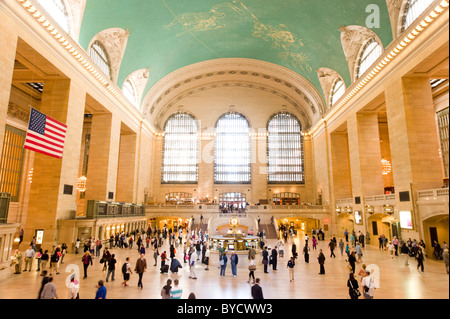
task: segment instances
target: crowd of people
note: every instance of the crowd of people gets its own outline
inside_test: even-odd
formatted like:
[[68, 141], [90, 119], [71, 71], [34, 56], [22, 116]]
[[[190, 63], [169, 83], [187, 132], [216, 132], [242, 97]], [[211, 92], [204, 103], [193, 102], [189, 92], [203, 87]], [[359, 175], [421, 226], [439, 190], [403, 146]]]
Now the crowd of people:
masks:
[[[116, 269], [120, 269], [123, 278], [122, 287], [128, 287], [132, 274], [137, 274], [137, 286], [143, 290], [143, 277], [149, 266], [147, 262], [148, 255], [154, 258], [154, 267], [159, 267], [160, 274], [175, 274], [184, 267], [191, 280], [197, 280], [199, 269], [206, 271], [210, 270], [211, 256], [208, 231], [201, 230], [173, 229], [164, 226], [163, 228], [142, 230], [129, 233], [116, 233], [104, 242], [98, 239], [91, 238], [83, 242], [77, 240], [75, 244], [75, 254], [82, 254], [81, 263], [83, 267], [83, 280], [88, 277], [89, 267], [93, 265], [94, 259], [98, 258], [105, 275], [97, 284], [96, 299], [104, 299], [107, 295], [107, 289], [104, 283], [116, 280]], [[372, 272], [366, 268], [362, 256], [368, 237], [360, 233], [344, 231], [344, 238], [338, 240], [334, 234], [326, 244], [322, 229], [305, 233], [302, 248], [297, 249], [295, 232], [280, 227], [280, 237], [272, 247], [266, 244], [265, 232], [257, 232], [262, 246], [259, 254], [253, 246], [248, 249], [248, 283], [252, 285], [250, 291], [253, 298], [263, 299], [261, 279], [256, 277], [257, 265], [260, 258], [264, 274], [275, 273], [281, 267], [287, 267], [289, 276], [289, 282], [295, 281], [295, 267], [299, 260], [299, 252], [303, 255], [304, 263], [309, 265], [311, 251], [315, 251], [320, 275], [325, 275], [325, 263], [328, 258], [336, 258], [337, 250], [346, 261], [349, 275], [347, 282], [349, 297], [355, 300], [362, 296], [366, 299], [373, 299], [377, 285]], [[16, 249], [12, 264], [15, 274], [33, 270], [33, 264], [36, 260], [36, 271], [41, 271], [42, 281], [38, 299], [53, 299], [58, 297], [54, 280], [67, 252], [66, 243], [53, 247], [51, 252], [38, 250], [33, 241], [23, 254]], [[394, 237], [390, 242], [383, 234], [378, 237], [380, 251], [387, 251], [390, 258], [402, 257], [406, 267], [412, 258], [416, 259], [418, 270], [424, 272], [424, 261], [427, 257], [424, 242], [409, 239], [405, 241]], [[218, 274], [223, 277], [227, 275], [228, 264], [230, 265], [232, 277], [237, 277], [238, 264], [242, 262], [242, 256], [220, 245], [217, 249]], [[161, 289], [161, 299], [179, 299], [183, 297], [183, 290], [178, 279], [168, 279], [165, 286]], [[443, 242], [442, 246], [436, 241], [434, 245], [434, 258], [444, 260], [447, 273], [449, 273], [449, 255], [447, 242]], [[73, 275], [68, 286], [68, 299], [79, 299], [80, 280]], [[128, 250], [137, 249], [137, 259], [132, 261], [133, 257], [126, 257], [124, 263], [119, 266], [114, 249]], [[357, 264], [362, 266], [357, 274]], [[196, 298], [193, 292], [188, 298]], [[84, 245], [83, 254], [79, 248]], [[318, 242], [323, 241], [319, 250]]]

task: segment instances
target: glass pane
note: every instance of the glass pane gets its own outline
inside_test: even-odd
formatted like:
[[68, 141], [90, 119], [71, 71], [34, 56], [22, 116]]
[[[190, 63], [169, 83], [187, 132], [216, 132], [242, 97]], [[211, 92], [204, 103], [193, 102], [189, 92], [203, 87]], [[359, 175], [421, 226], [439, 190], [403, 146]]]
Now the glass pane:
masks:
[[249, 125], [247, 119], [241, 114], [232, 112], [224, 115], [218, 121], [216, 127], [215, 150], [215, 183], [250, 183], [251, 179], [250, 148]]
[[277, 113], [269, 122], [268, 129], [269, 134], [268, 139], [268, 182], [279, 184], [304, 183], [303, 156], [303, 138], [301, 134], [301, 125], [297, 118], [292, 114], [285, 112]]
[[378, 42], [374, 40], [371, 40], [365, 47], [363, 53], [360, 60], [358, 72], [358, 78], [360, 78], [374, 63], [382, 54], [383, 53], [383, 49], [382, 48]]
[[166, 122], [163, 151], [162, 170], [162, 183], [197, 183], [198, 177], [198, 151], [197, 124], [195, 119], [189, 114], [180, 112], [174, 115]]
[[62, 0], [38, 0], [39, 5], [52, 17], [55, 21], [66, 33], [70, 34], [71, 32], [70, 28], [69, 19], [66, 7]]
[[402, 32], [412, 25], [415, 20], [435, 1], [433, 0], [410, 0], [406, 6], [405, 9], [405, 13], [403, 21], [402, 30]]

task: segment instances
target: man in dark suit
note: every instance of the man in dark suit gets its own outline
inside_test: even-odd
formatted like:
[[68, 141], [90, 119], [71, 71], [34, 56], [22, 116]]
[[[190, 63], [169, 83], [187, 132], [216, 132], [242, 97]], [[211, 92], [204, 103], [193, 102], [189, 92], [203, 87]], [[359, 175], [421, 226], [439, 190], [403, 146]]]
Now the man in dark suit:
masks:
[[147, 267], [146, 259], [144, 258], [144, 254], [141, 254], [141, 257], [137, 260], [135, 268], [135, 272], [139, 275], [139, 279], [138, 286], [139, 287], [143, 288], [142, 281], [143, 273], [146, 271]]
[[260, 278], [256, 278], [255, 282], [257, 283], [251, 287], [251, 292], [253, 299], [264, 299], [262, 289], [260, 285]]
[[318, 260], [318, 261], [320, 265], [320, 273], [318, 274], [323, 275], [325, 274], [325, 270], [324, 266], [325, 260], [326, 259], [322, 251], [322, 249], [320, 249], [320, 252], [318, 258], [317, 256]]

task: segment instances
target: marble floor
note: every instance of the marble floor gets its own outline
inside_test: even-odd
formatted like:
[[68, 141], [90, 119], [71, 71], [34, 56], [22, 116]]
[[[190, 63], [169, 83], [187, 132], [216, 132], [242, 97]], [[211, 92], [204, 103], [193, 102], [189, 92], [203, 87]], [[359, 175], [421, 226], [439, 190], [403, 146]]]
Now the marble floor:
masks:
[[[229, 263], [224, 278], [219, 275], [217, 254], [211, 256], [210, 270], [206, 271], [199, 264], [196, 269], [198, 279], [189, 279], [188, 267], [183, 267], [178, 274], [160, 274], [159, 265], [154, 267], [153, 250], [147, 250], [148, 269], [143, 278], [143, 290], [137, 287], [138, 275], [132, 274], [128, 287], [121, 286], [122, 280], [121, 267], [126, 257], [129, 257], [133, 268], [139, 255], [136, 249], [123, 249], [115, 248], [110, 251], [115, 254], [117, 259], [116, 280], [105, 283], [108, 299], [161, 299], [160, 292], [167, 279], [179, 279], [183, 292], [182, 299], [186, 299], [192, 291], [198, 299], [251, 299], [250, 289], [251, 285], [247, 283], [248, 277], [248, 261], [246, 255], [240, 256], [237, 277], [232, 276]], [[258, 256], [258, 268], [254, 275], [260, 278], [265, 299], [349, 299], [347, 286], [348, 272], [345, 256], [341, 256], [338, 248], [335, 258], [329, 258], [328, 241], [320, 241], [317, 248], [322, 248], [326, 256], [326, 275], [319, 275], [319, 266], [317, 260], [318, 250], [310, 252], [310, 263], [306, 264], [300, 253], [295, 266], [295, 281], [290, 282], [288, 271], [286, 266], [291, 249], [289, 242], [285, 248], [285, 258], [279, 258], [277, 271], [269, 269], [269, 274], [265, 274]], [[417, 262], [409, 257], [409, 266], [405, 266], [402, 256], [391, 258], [387, 251], [380, 251], [376, 246], [366, 246], [363, 252], [363, 262], [379, 272], [379, 286], [375, 293], [375, 299], [449, 299], [449, 279], [442, 261], [437, 261], [430, 258], [425, 261], [425, 271], [421, 272], [416, 269]], [[0, 299], [36, 299], [42, 278], [36, 270], [35, 263], [31, 272], [23, 272], [0, 281]], [[59, 299], [68, 299], [66, 281], [77, 267], [82, 275], [81, 255], [67, 254], [60, 268], [60, 274], [55, 276], [55, 283]], [[94, 258], [94, 265], [88, 268], [88, 278], [80, 280], [80, 299], [94, 299], [98, 280], [106, 278], [106, 272], [101, 271], [103, 266], [99, 262], [99, 258]], [[304, 245], [302, 233], [294, 239], [298, 249]], [[360, 271], [362, 263], [356, 265], [356, 273]], [[182, 261], [182, 249], [177, 258]], [[275, 240], [268, 241], [268, 245], [274, 245]], [[162, 247], [168, 251], [168, 243]]]

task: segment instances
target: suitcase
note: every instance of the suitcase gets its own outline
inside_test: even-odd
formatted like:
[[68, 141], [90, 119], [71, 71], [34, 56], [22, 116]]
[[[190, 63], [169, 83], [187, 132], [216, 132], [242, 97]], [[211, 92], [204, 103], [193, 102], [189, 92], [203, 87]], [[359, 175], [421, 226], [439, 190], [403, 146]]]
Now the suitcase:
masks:
[[161, 273], [168, 273], [169, 269], [169, 265], [165, 265], [160, 268]]

